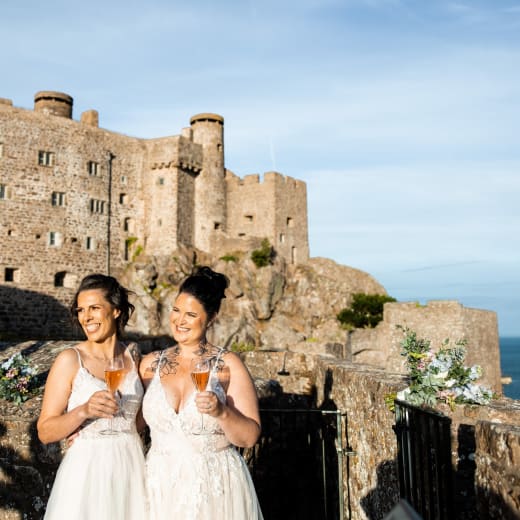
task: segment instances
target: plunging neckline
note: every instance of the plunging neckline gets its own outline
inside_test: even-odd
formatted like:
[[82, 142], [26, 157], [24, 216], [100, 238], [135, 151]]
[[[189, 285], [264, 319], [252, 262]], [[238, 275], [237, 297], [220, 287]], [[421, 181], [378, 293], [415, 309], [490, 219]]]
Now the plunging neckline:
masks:
[[165, 388], [161, 381], [160, 375], [156, 372], [157, 383], [160, 387], [160, 391], [162, 395], [163, 399], [167, 406], [169, 410], [171, 410], [175, 416], [179, 416], [189, 405], [192, 402], [194, 402], [194, 397], [197, 392], [195, 390], [190, 393], [184, 403], [184, 405], [177, 410], [169, 403], [168, 396]]

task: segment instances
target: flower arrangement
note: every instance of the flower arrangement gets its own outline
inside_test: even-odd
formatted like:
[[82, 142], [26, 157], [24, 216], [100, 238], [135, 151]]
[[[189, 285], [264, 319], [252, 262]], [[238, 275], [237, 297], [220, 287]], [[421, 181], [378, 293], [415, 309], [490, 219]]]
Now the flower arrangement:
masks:
[[395, 398], [417, 406], [424, 406], [434, 408], [440, 401], [448, 404], [453, 411], [455, 404], [476, 404], [483, 405], [488, 404], [493, 397], [493, 391], [475, 382], [482, 376], [482, 368], [476, 364], [470, 367], [463, 365], [466, 353], [466, 340], [460, 340], [451, 345], [449, 339], [445, 340], [438, 351], [433, 353], [431, 349], [429, 340], [418, 338], [415, 332], [409, 329], [399, 326], [406, 335], [401, 344], [402, 350], [401, 355], [406, 356], [406, 363], [409, 370], [409, 386], [403, 390], [386, 398], [387, 404], [392, 405]]
[[14, 354], [0, 365], [0, 398], [20, 404], [39, 392], [36, 376], [36, 367], [30, 365], [29, 361], [19, 352]]

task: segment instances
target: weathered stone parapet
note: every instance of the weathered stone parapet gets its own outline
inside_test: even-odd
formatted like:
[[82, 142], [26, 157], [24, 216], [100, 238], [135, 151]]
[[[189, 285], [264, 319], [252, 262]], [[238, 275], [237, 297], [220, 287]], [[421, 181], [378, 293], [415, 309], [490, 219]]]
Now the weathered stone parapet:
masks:
[[353, 359], [357, 362], [383, 367], [390, 372], [406, 373], [405, 358], [400, 355], [403, 332], [398, 326], [407, 327], [415, 331], [418, 337], [430, 340], [432, 349], [436, 351], [447, 338], [453, 346], [457, 340], [467, 340], [466, 365], [478, 364], [483, 367], [484, 372], [480, 382], [488, 386], [497, 394], [502, 395], [500, 356], [497, 317], [495, 312], [485, 310], [466, 308], [457, 301], [430, 301], [426, 306], [413, 302], [402, 303], [394, 302], [384, 304], [384, 319], [372, 330], [357, 329], [352, 332], [350, 337]]
[[479, 513], [481, 518], [511, 520], [520, 518], [520, 425], [514, 426], [493, 422], [483, 421], [476, 424], [475, 430], [476, 448], [475, 457], [476, 469], [475, 480]]

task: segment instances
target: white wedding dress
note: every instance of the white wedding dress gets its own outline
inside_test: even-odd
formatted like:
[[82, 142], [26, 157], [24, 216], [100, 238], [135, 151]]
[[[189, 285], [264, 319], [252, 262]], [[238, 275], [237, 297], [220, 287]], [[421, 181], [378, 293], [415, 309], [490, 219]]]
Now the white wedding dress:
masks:
[[[211, 433], [201, 435], [194, 434], [200, 427], [201, 415], [195, 406], [195, 390], [178, 414], [168, 402], [157, 370], [146, 392], [143, 402], [143, 413], [151, 434], [151, 446], [146, 459], [146, 478], [149, 506], [149, 520], [262, 520], [262, 515], [252, 480], [243, 458], [225, 437], [216, 419], [204, 413], [204, 427]], [[221, 402], [226, 402], [226, 395], [213, 369], [206, 389], [214, 391]]]
[[[44, 520], [146, 520], [146, 504], [144, 478], [144, 457], [142, 443], [135, 426], [135, 418], [143, 398], [143, 388], [135, 366], [126, 376], [119, 388], [121, 394], [120, 411], [113, 419], [113, 428], [119, 432], [115, 435], [104, 435], [99, 432], [108, 426], [108, 419], [90, 420], [84, 423], [79, 433], [65, 455], [58, 470], [47, 506]], [[105, 382], [95, 377], [83, 366], [79, 352], [75, 349], [78, 354], [80, 366], [74, 380], [68, 406], [70, 410], [87, 401], [94, 392], [107, 389]]]

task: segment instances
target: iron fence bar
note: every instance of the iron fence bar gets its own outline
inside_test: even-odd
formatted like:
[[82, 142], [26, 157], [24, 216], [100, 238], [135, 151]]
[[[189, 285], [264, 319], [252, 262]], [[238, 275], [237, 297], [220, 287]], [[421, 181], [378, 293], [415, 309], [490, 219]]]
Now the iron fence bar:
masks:
[[451, 419], [435, 411], [422, 409], [400, 401], [395, 401], [396, 423], [395, 428], [398, 444], [398, 468], [401, 497], [407, 499], [424, 520], [449, 520], [453, 517], [451, 447]]
[[[283, 429], [284, 414], [308, 414], [317, 413], [323, 415], [334, 415], [336, 418], [336, 443], [338, 478], [338, 498], [339, 520], [345, 520], [345, 516], [344, 511], [345, 503], [343, 487], [345, 457], [353, 456], [357, 454], [354, 450], [345, 449], [343, 441], [343, 435], [344, 431], [342, 418], [346, 417], [346, 413], [336, 410], [306, 409], [282, 408], [260, 408], [260, 413], [275, 413], [279, 414], [280, 424], [281, 429]], [[325, 519], [329, 518], [327, 495], [327, 481], [326, 462], [325, 441], [322, 428], [320, 428], [320, 432], [322, 459], [322, 479], [324, 502], [324, 507]]]

